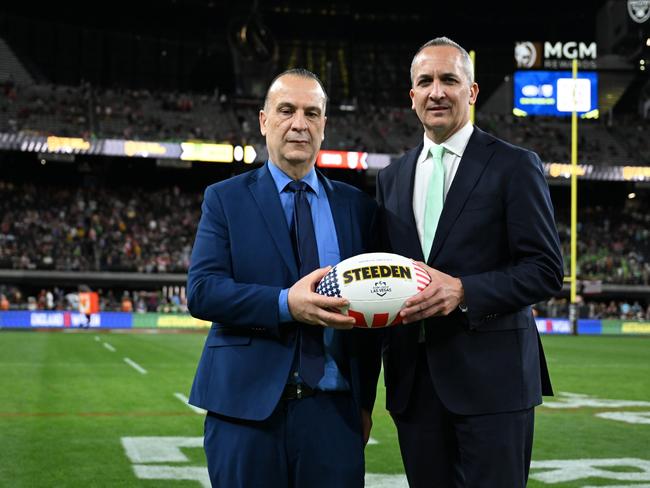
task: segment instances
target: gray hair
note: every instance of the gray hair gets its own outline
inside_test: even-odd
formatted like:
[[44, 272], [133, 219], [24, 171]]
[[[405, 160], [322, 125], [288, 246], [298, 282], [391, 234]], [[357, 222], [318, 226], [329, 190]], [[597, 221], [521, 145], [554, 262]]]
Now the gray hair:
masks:
[[421, 46], [413, 57], [410, 70], [411, 81], [413, 84], [413, 73], [415, 60], [422, 50], [429, 47], [444, 46], [450, 46], [456, 48], [461, 54], [462, 63], [466, 78], [471, 86], [474, 81], [474, 77], [472, 61], [468, 53], [464, 48], [454, 41], [446, 37], [437, 37], [427, 42]]
[[282, 77], [290, 75], [314, 80], [318, 83], [322, 90], [325, 98], [324, 101], [325, 107], [328, 101], [328, 97], [327, 93], [323, 84], [316, 74], [304, 68], [293, 68], [285, 71], [275, 76], [269, 85], [265, 96], [263, 108], [267, 111], [269, 95], [271, 89], [277, 80]]

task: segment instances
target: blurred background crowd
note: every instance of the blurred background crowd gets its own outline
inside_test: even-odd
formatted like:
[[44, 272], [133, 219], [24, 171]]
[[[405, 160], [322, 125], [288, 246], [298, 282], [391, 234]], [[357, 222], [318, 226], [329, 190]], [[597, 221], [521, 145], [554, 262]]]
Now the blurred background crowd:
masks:
[[[570, 163], [570, 118], [513, 115], [514, 40], [565, 41], [561, 33], [572, 32], [576, 41], [598, 44], [599, 117], [579, 121], [578, 163], [605, 169], [616, 175], [604, 181], [580, 180], [579, 191], [577, 274], [582, 283], [580, 317], [650, 320], [650, 71], [650, 40], [641, 27], [629, 21], [615, 0], [583, 1], [568, 10], [560, 0], [548, 0], [546, 9], [561, 12], [550, 22], [541, 13], [522, 20], [520, 11], [504, 4], [476, 4], [470, 17], [453, 5], [414, 5], [407, 10], [398, 5], [358, 2], [275, 0], [267, 2], [241, 1], [161, 0], [155, 22], [140, 22], [151, 14], [150, 7], [119, 1], [100, 16], [81, 11], [62, 12], [55, 4], [37, 9], [14, 1], [0, 7], [0, 141], [52, 136], [99, 140], [220, 143], [255, 146], [259, 154], [265, 144], [257, 122], [268, 82], [279, 72], [292, 67], [306, 67], [321, 77], [329, 95], [327, 127], [322, 149], [374, 153], [393, 158], [422, 141], [422, 127], [411, 109], [409, 67], [414, 51], [430, 37], [447, 34], [477, 53], [476, 78], [481, 88], [476, 109], [476, 126], [510, 142], [534, 150], [544, 163]], [[95, 279], [92, 289], [100, 292], [100, 307], [105, 311], [186, 312], [183, 279], [187, 270], [205, 186], [251, 168], [243, 163], [224, 165], [134, 157], [64, 154], [60, 157], [16, 147], [0, 150], [0, 310], [74, 310], [78, 306], [76, 293], [87, 279]], [[570, 212], [567, 179], [549, 178], [567, 276], [570, 268]], [[355, 170], [323, 170], [329, 177], [344, 180], [374, 195], [374, 173]], [[560, 296], [537, 306], [539, 316], [567, 317], [567, 287]], [[440, 15], [457, 27], [453, 33], [431, 31]], [[619, 168], [637, 166], [642, 177], [620, 178]], [[490, 37], [483, 34], [485, 23], [492, 26]]]

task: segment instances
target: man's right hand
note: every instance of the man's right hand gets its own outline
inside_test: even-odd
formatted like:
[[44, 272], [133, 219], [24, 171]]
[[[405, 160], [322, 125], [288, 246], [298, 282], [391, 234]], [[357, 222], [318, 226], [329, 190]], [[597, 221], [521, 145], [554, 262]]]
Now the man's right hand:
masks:
[[355, 322], [355, 318], [344, 315], [336, 310], [348, 306], [349, 302], [346, 298], [328, 297], [315, 293], [315, 289], [320, 281], [332, 267], [318, 269], [305, 276], [295, 283], [288, 291], [288, 306], [293, 319], [299, 322], [342, 329], [351, 329]]

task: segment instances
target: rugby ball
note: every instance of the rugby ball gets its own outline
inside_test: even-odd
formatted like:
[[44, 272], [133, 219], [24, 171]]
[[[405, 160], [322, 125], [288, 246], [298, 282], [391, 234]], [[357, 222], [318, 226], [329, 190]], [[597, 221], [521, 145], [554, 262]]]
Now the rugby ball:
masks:
[[362, 328], [376, 328], [397, 325], [402, 322], [398, 312], [403, 308], [405, 301], [425, 288], [431, 280], [427, 272], [412, 260], [397, 254], [385, 253], [367, 253], [348, 258], [335, 266], [322, 278], [315, 291], [322, 295], [334, 297], [345, 297], [349, 302], [349, 306], [340, 310], [343, 314], [354, 317], [356, 321], [355, 326]]

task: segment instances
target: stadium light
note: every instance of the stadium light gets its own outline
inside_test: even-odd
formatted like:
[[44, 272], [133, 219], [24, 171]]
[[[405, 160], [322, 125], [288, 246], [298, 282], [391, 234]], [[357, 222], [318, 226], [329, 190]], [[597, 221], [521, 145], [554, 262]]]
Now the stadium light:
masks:
[[636, 196], [637, 195], [633, 192], [628, 194], [628, 199], [634, 199]]
[[650, 38], [647, 38], [646, 41], [646, 46], [649, 47], [650, 47]]

